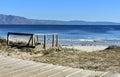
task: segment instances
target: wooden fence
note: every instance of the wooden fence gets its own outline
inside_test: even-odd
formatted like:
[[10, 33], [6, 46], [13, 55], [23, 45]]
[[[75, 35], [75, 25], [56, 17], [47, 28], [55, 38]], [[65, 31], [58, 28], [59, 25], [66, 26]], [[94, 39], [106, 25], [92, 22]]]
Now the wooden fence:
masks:
[[[45, 49], [46, 49], [47, 43], [47, 36], [52, 36], [52, 48], [56, 48], [57, 47], [58, 49], [58, 34], [53, 34], [55, 33], [51, 34], [37, 34], [23, 33], [18, 33], [12, 32], [8, 32], [7, 37], [7, 43], [9, 46], [10, 40], [10, 35], [14, 35], [25, 36], [30, 36], [30, 38], [27, 45], [30, 46], [35, 47], [36, 46], [35, 41], [38, 41], [39, 40], [39, 36], [43, 36], [43, 42], [44, 40], [43, 47]], [[35, 39], [36, 38], [38, 39]], [[32, 43], [32, 44], [31, 45], [31, 43]]]

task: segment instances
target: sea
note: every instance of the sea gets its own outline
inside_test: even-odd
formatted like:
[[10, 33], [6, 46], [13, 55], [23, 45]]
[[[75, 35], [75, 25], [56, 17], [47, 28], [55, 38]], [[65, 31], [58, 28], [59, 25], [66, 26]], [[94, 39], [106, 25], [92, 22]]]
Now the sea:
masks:
[[[8, 32], [12, 32], [27, 33], [35, 33], [40, 34], [38, 33], [42, 34], [41, 33], [45, 34], [56, 33], [59, 35], [59, 43], [63, 45], [69, 45], [67, 44], [72, 45], [112, 45], [110, 46], [115, 45], [120, 46], [120, 25], [0, 25], [0, 36], [5, 37], [6, 37]], [[49, 40], [49, 37], [48, 38]]]

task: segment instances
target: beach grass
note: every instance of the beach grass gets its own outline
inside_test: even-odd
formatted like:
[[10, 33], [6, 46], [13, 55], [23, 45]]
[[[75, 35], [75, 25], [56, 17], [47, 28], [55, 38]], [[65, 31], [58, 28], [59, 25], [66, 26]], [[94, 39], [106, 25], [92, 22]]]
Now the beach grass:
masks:
[[106, 71], [119, 72], [120, 74], [120, 47], [109, 47], [108, 49], [101, 51], [87, 52], [83, 52], [73, 51], [71, 48], [71, 51], [63, 51], [55, 52], [39, 57], [35, 57], [36, 59], [36, 61], [46, 63], [51, 63], [57, 65], [68, 66], [76, 68], [88, 69], [91, 70], [102, 71]]

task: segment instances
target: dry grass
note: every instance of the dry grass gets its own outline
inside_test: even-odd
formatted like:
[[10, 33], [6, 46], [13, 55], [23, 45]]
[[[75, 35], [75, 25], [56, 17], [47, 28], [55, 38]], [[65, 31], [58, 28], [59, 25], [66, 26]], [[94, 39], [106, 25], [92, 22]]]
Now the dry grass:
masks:
[[1, 51], [0, 52], [0, 54], [14, 57], [30, 60], [37, 61], [37, 62], [50, 63], [57, 65], [68, 66], [76, 68], [79, 68], [93, 70], [106, 71], [119, 72], [120, 74], [120, 47], [112, 46], [106, 49], [107, 50], [92, 52], [81, 52], [77, 50], [71, 49], [63, 49], [60, 51], [56, 51], [53, 49], [51, 49], [43, 51], [36, 51], [35, 49], [31, 48], [27, 48], [19, 49], [14, 47], [14, 48], [9, 47], [11, 46], [3, 45], [4, 43], [5, 45], [5, 40], [1, 44], [1, 39], [0, 42], [0, 50], [3, 50]]
[[45, 55], [41, 57], [34, 57], [34, 60], [41, 62], [47, 63], [51, 63], [57, 65], [69, 66], [72, 67], [79, 68], [93, 70], [106, 71], [119, 72], [120, 74], [120, 47], [108, 47], [110, 48], [102, 51], [90, 52], [86, 52], [72, 51], [74, 50], [70, 51], [63, 51], [55, 52]]

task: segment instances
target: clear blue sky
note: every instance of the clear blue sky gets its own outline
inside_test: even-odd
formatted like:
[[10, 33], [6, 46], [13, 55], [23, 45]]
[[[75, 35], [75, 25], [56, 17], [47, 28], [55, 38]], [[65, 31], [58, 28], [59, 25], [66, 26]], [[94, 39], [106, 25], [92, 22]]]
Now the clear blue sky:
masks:
[[0, 14], [9, 14], [13, 15], [22, 16], [29, 18], [36, 19], [40, 19], [57, 20], [78, 20], [95, 21], [107, 21], [120, 22], [120, 0], [0, 0]]

